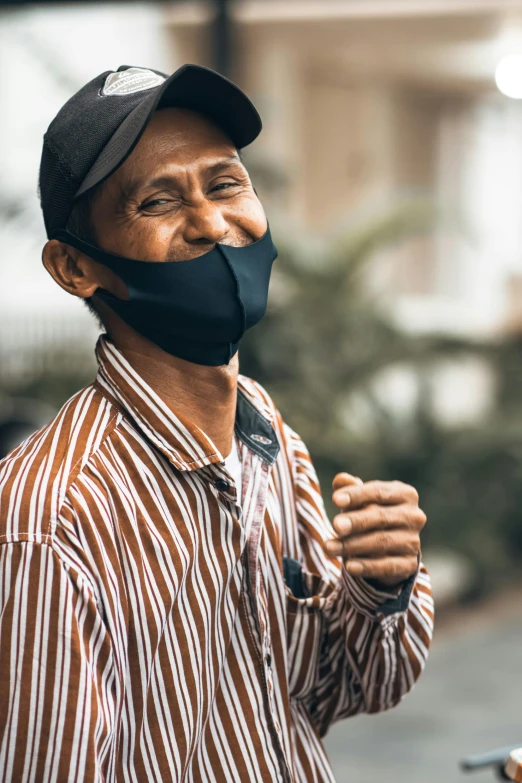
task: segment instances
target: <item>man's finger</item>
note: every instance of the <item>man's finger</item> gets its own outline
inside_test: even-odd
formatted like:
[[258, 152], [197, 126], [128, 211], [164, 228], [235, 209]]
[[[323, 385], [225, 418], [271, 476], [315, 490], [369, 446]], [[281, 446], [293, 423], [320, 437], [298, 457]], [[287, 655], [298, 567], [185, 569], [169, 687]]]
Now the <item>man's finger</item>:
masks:
[[332, 485], [333, 489], [336, 490], [345, 487], [357, 485], [363, 485], [363, 481], [359, 478], [345, 472], [341, 472], [336, 475], [333, 480]]
[[417, 557], [411, 556], [405, 557], [391, 557], [379, 559], [365, 559], [354, 560], [350, 559], [345, 562], [345, 566], [348, 572], [354, 576], [376, 579], [388, 586], [396, 585], [406, 580], [416, 573], [418, 566]]
[[355, 486], [341, 487], [333, 493], [333, 501], [339, 508], [360, 508], [371, 503], [382, 505], [396, 505], [406, 503], [418, 503], [418, 492], [412, 487], [399, 481], [388, 482], [372, 481]]
[[345, 558], [359, 557], [377, 559], [389, 556], [401, 557], [406, 556], [417, 556], [420, 549], [420, 539], [417, 531], [405, 530], [385, 530], [357, 536], [334, 540], [328, 550], [331, 554], [339, 555]]
[[339, 537], [352, 536], [392, 528], [402, 528], [420, 531], [426, 522], [426, 515], [418, 506], [406, 504], [398, 506], [381, 506], [372, 504], [364, 508], [336, 515], [333, 520], [333, 527]]

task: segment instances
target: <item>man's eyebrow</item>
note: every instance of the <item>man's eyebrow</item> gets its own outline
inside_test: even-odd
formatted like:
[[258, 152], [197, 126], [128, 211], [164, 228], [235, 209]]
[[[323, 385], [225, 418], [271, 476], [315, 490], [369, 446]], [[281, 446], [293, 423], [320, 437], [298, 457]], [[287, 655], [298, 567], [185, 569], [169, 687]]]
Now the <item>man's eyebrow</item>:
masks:
[[243, 165], [241, 160], [238, 154], [233, 155], [228, 157], [207, 168], [206, 172], [212, 176], [213, 176], [219, 173], [223, 170], [227, 168], [232, 164], [238, 164]]
[[[123, 203], [129, 199], [141, 189], [150, 187], [155, 188], [167, 188], [177, 183], [177, 177], [174, 175], [164, 175], [145, 182], [141, 181], [136, 181], [130, 184], [121, 191], [120, 198], [120, 202]], [[243, 165], [241, 158], [238, 154], [234, 154], [206, 168], [204, 173], [210, 176], [215, 176], [233, 164]]]

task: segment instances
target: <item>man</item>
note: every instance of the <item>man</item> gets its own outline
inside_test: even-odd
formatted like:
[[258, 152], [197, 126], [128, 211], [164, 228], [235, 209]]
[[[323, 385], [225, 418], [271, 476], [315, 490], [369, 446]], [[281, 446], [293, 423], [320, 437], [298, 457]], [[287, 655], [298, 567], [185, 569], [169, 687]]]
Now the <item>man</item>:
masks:
[[304, 444], [283, 420], [267, 393], [256, 382], [238, 374], [238, 343], [245, 330], [259, 321], [265, 310], [271, 266], [276, 254], [263, 210], [238, 152], [258, 135], [261, 125], [256, 109], [236, 86], [208, 69], [186, 65], [170, 77], [148, 69], [124, 66], [93, 79], [62, 108], [45, 135], [40, 176], [41, 201], [48, 237], [42, 261], [59, 286], [88, 302], [106, 329], [97, 346], [99, 372], [95, 383], [73, 396], [51, 424], [28, 439], [0, 464], [0, 706], [0, 780], [5, 781], [214, 781], [274, 781], [303, 783], [334, 780], [320, 739], [335, 720], [362, 712], [376, 712], [396, 705], [419, 677], [428, 652], [433, 616], [428, 577], [420, 562], [419, 533], [425, 522], [415, 490], [400, 483], [363, 482], [343, 472], [335, 477], [333, 499], [340, 510], [332, 529], [326, 517], [316, 475]]

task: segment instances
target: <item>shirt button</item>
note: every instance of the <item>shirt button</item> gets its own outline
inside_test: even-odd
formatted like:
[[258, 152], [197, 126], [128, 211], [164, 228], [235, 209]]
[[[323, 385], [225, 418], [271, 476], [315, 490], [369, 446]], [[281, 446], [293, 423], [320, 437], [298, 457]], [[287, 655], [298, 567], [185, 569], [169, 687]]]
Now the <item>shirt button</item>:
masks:
[[215, 485], [216, 489], [220, 492], [226, 493], [229, 489], [229, 485], [228, 482], [223, 479], [217, 479], [215, 483]]
[[265, 660], [266, 662], [267, 667], [271, 667], [271, 658], [270, 654], [266, 654]]

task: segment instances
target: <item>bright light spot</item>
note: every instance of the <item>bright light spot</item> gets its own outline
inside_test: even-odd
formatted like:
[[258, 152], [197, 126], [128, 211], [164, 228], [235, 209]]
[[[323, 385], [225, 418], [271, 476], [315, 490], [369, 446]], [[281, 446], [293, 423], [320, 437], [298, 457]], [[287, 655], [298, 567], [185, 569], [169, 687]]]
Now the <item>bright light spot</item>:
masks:
[[496, 69], [495, 78], [498, 89], [506, 96], [517, 99], [522, 99], [522, 54], [506, 56], [500, 61]]

